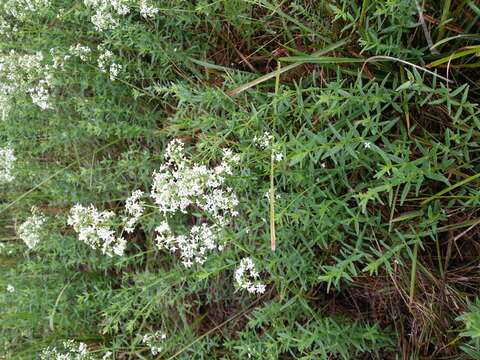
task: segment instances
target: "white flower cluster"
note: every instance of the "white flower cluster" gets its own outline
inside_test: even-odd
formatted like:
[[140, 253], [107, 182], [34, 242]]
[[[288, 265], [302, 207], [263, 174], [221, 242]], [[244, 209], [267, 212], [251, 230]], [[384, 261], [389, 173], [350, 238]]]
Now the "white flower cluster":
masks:
[[13, 149], [6, 147], [0, 149], [0, 184], [12, 182], [14, 180], [14, 176], [12, 174], [13, 166], [16, 159]]
[[102, 253], [111, 257], [114, 255], [123, 256], [126, 245], [126, 240], [122, 237], [116, 237], [115, 231], [111, 229], [109, 223], [113, 220], [115, 213], [108, 211], [99, 211], [91, 204], [88, 208], [78, 204], [71, 209], [67, 222], [69, 225], [73, 226], [74, 230], [78, 233], [79, 240], [84, 242], [94, 249], [100, 249]]
[[158, 14], [159, 10], [158, 8], [154, 7], [151, 5], [145, 0], [140, 0], [139, 6], [140, 6], [140, 15], [146, 19], [150, 18], [151, 19], [155, 17]]
[[144, 203], [140, 200], [144, 194], [142, 190], [137, 190], [132, 193], [130, 197], [126, 200], [125, 209], [128, 215], [128, 216], [124, 218], [125, 226], [124, 230], [128, 233], [132, 233], [136, 224], [144, 211]]
[[98, 66], [101, 72], [109, 74], [110, 80], [114, 81], [118, 76], [122, 69], [122, 65], [119, 64], [114, 61], [114, 56], [113, 52], [105, 48], [103, 44], [98, 45], [98, 49], [101, 53], [98, 58]]
[[[50, 108], [48, 101], [49, 96], [48, 91], [52, 78], [50, 74], [45, 70], [44, 57], [40, 51], [33, 55], [23, 55], [13, 56], [17, 58], [12, 59], [15, 63], [14, 67], [18, 68], [11, 74], [21, 74], [22, 72], [27, 75], [25, 80], [30, 84], [34, 83], [33, 77], [39, 77], [38, 86], [30, 85], [26, 92], [30, 93], [33, 102], [40, 106], [43, 109]], [[11, 79], [20, 83], [21, 83], [21, 79]], [[12, 51], [10, 55], [15, 55]]]
[[[16, 93], [30, 94], [33, 103], [37, 105], [43, 110], [48, 109], [52, 107], [49, 100], [50, 96], [50, 90], [53, 78], [50, 73], [51, 67], [45, 63], [43, 54], [40, 52], [33, 54], [20, 54], [12, 50], [7, 54], [0, 55], [0, 103], [6, 103], [8, 108], [9, 99]], [[7, 115], [3, 113], [3, 118]]]
[[160, 353], [163, 349], [161, 345], [162, 341], [166, 339], [167, 335], [163, 332], [159, 331], [155, 331], [157, 332], [146, 334], [144, 335], [142, 339], [142, 343], [146, 345], [154, 356]]
[[158, 171], [154, 172], [151, 196], [161, 212], [167, 217], [178, 213], [201, 212], [202, 218], [212, 220], [215, 225], [207, 224], [204, 219], [202, 224], [192, 226], [187, 234], [175, 235], [166, 219], [156, 230], [157, 234], [156, 240], [157, 248], [166, 249], [174, 253], [178, 251], [182, 262], [187, 267], [191, 267], [194, 263], [201, 264], [205, 262], [208, 252], [224, 249], [222, 245], [217, 245], [217, 240], [222, 229], [228, 222], [231, 217], [238, 215], [236, 208], [238, 204], [238, 200], [233, 190], [225, 185], [227, 175], [232, 175], [232, 166], [240, 160], [238, 155], [234, 155], [230, 150], [225, 150], [222, 162], [211, 169], [204, 165], [195, 164], [185, 156], [184, 145], [181, 141], [174, 139], [168, 145], [165, 152], [165, 162]]
[[25, 19], [33, 14], [38, 14], [38, 12], [49, 7], [51, 2], [50, 0], [8, 0], [3, 2], [3, 13], [16, 19], [21, 21]]
[[205, 223], [192, 226], [188, 235], [174, 235], [167, 221], [165, 221], [156, 228], [157, 235], [156, 240], [156, 244], [159, 249], [167, 249], [173, 253], [179, 251], [182, 262], [185, 267], [191, 267], [194, 263], [203, 264], [209, 251], [220, 250], [224, 249], [222, 245], [217, 245], [218, 229], [215, 225], [209, 225]]
[[12, 293], [15, 291], [14, 285], [13, 287], [11, 284], [8, 284], [6, 288], [7, 292]]
[[[54, 79], [53, 75], [56, 70], [64, 70], [65, 63], [73, 56], [78, 57], [83, 61], [88, 61], [92, 50], [87, 46], [81, 44], [71, 45], [67, 52], [54, 48], [50, 49], [51, 60], [46, 58], [40, 51], [33, 54], [21, 54], [13, 50], [7, 53], [0, 53], [0, 96], [1, 118], [5, 120], [9, 112], [11, 100], [16, 94], [26, 94], [30, 95], [33, 104], [37, 105], [40, 109], [45, 110], [53, 108], [51, 97], [51, 93], [54, 83]], [[115, 62], [115, 58], [113, 52], [107, 49], [101, 43], [98, 47], [100, 54], [98, 58], [98, 66], [101, 71], [108, 74], [111, 80], [116, 79], [122, 70], [122, 66]], [[0, 17], [0, 34], [1, 32], [1, 19]]]
[[87, 61], [92, 51], [90, 47], [89, 47], [79, 43], [74, 46], [72, 45], [69, 49], [71, 55], [78, 57], [83, 61]]
[[10, 94], [10, 90], [8, 85], [2, 84], [0, 82], [0, 102], [1, 116], [1, 120], [4, 121], [6, 120], [11, 109]]
[[[229, 150], [225, 150], [221, 163], [212, 168], [202, 165], [193, 164], [184, 154], [184, 144], [178, 140], [173, 140], [168, 145], [165, 152], [165, 164], [161, 166], [160, 171], [155, 171], [152, 188], [150, 195], [165, 218], [163, 222], [156, 228], [156, 244], [159, 249], [166, 249], [174, 253], [178, 253], [184, 266], [189, 267], [196, 263], [203, 264], [209, 252], [223, 250], [223, 245], [218, 245], [218, 238], [223, 226], [227, 224], [230, 218], [238, 214], [235, 208], [238, 204], [238, 200], [232, 189], [225, 186], [226, 176], [233, 174], [232, 169], [233, 164], [239, 162], [239, 156], [234, 154]], [[80, 240], [110, 256], [114, 254], [122, 255], [126, 245], [126, 240], [121, 237], [116, 237], [116, 233], [110, 226], [115, 214], [109, 211], [100, 212], [92, 205], [86, 207], [77, 204], [71, 210], [68, 222], [79, 234]], [[145, 210], [144, 192], [136, 189], [125, 202], [124, 231], [131, 234]], [[200, 214], [201, 220], [198, 224], [191, 227], [187, 233], [179, 235], [174, 233], [170, 227], [168, 217], [179, 213], [190, 214]]]
[[[127, 15], [131, 12], [130, 6], [133, 1], [123, 0], [84, 0], [84, 4], [96, 12], [91, 18], [91, 21], [97, 31], [102, 32], [116, 28], [120, 22], [120, 17]], [[145, 0], [139, 0], [139, 7], [141, 16], [147, 19], [149, 18], [153, 18], [158, 14], [159, 9], [151, 5]]]
[[18, 235], [25, 243], [29, 249], [34, 249], [39, 242], [41, 238], [41, 231], [44, 224], [46, 220], [42, 214], [39, 214], [37, 208], [32, 208], [32, 215], [24, 222], [19, 226], [18, 231]]
[[66, 55], [58, 53], [57, 49], [53, 48], [50, 49], [50, 54], [52, 58], [52, 66], [51, 64], [52, 69], [59, 70], [64, 70], [64, 68], [66, 61], [70, 59], [72, 55], [66, 54]]
[[272, 152], [272, 156], [273, 160], [279, 162], [283, 160], [283, 153], [279, 152], [281, 151], [273, 150]]
[[0, 35], [5, 38], [10, 39], [18, 32], [18, 30], [17, 26], [13, 24], [9, 21], [2, 17], [0, 17]]
[[63, 347], [59, 349], [55, 347], [49, 347], [43, 350], [40, 354], [40, 360], [93, 360], [94, 358], [89, 352], [86, 344], [82, 342], [78, 343], [73, 340], [68, 340], [63, 342]]
[[46, 79], [40, 79], [36, 85], [27, 90], [31, 97], [33, 103], [40, 107], [43, 110], [51, 109], [52, 107], [50, 101], [50, 95], [49, 91], [51, 84], [51, 76], [47, 75]]
[[253, 294], [263, 294], [266, 289], [266, 285], [262, 284], [259, 280], [259, 275], [256, 270], [255, 265], [251, 258], [247, 257], [242, 259], [239, 266], [235, 271], [235, 279], [237, 284], [239, 288], [244, 289]]
[[225, 150], [223, 161], [213, 169], [203, 165], [195, 164], [184, 156], [184, 144], [178, 140], [173, 140], [168, 145], [166, 151], [166, 163], [160, 167], [159, 171], [155, 171], [151, 193], [152, 198], [158, 206], [160, 211], [166, 215], [178, 212], [187, 213], [187, 208], [194, 208], [202, 211], [221, 224], [225, 224], [229, 216], [235, 216], [239, 214], [235, 209], [238, 204], [238, 200], [232, 189], [224, 186], [226, 180], [225, 175], [232, 175], [232, 165], [239, 160], [239, 156], [232, 154], [230, 150]]
[[[98, 45], [97, 49], [100, 53], [97, 59], [98, 68], [102, 72], [108, 74], [112, 81], [116, 79], [120, 73], [123, 67], [115, 61], [115, 56], [113, 52], [107, 49], [106, 45], [102, 43]], [[72, 57], [80, 58], [81, 61], [86, 62], [91, 59], [92, 49], [88, 46], [78, 43], [75, 45], [71, 45], [66, 55], [60, 56], [55, 54], [54, 49], [50, 50], [52, 56], [54, 69], [64, 69], [65, 62]]]
[[272, 134], [267, 131], [265, 131], [262, 136], [259, 137], [255, 136], [253, 140], [253, 144], [262, 150], [266, 150], [270, 149], [271, 153], [272, 161], [276, 161], [278, 162], [283, 160], [283, 153], [278, 150], [278, 145], [274, 144], [273, 142], [274, 138]]
[[256, 136], [254, 137], [253, 142], [254, 144], [263, 150], [270, 148], [273, 138], [272, 134], [267, 131], [265, 131], [263, 135], [258, 137]]
[[91, 20], [95, 27], [97, 31], [103, 32], [103, 31], [112, 29], [118, 26], [118, 21], [115, 15], [127, 15], [130, 11], [127, 1], [123, 0], [84, 0], [84, 4], [90, 8], [94, 9], [95, 13], [91, 18]]

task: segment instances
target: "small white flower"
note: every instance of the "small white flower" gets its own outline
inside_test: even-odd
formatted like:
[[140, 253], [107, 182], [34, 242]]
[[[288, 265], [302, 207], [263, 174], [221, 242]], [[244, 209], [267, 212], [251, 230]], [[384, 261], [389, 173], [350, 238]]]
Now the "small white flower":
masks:
[[211, 225], [203, 224], [199, 226], [195, 225], [192, 227], [188, 235], [179, 235], [177, 236], [173, 234], [168, 223], [164, 220], [156, 229], [157, 235], [156, 240], [156, 244], [159, 249], [166, 249], [173, 253], [179, 251], [180, 257], [183, 264], [186, 268], [193, 266], [194, 263], [202, 264], [206, 261], [206, 257], [209, 252], [217, 250], [221, 251], [224, 247], [217, 245], [218, 231], [216, 227]]
[[79, 57], [82, 61], [87, 61], [89, 56], [90, 55], [92, 51], [90, 47], [82, 45], [79, 43], [75, 46], [72, 45], [69, 50], [72, 55], [75, 56]]
[[132, 233], [136, 224], [140, 218], [144, 211], [144, 202], [140, 200], [144, 194], [142, 190], [137, 190], [132, 193], [130, 197], [126, 200], [125, 209], [128, 215], [124, 220], [126, 222], [125, 227], [125, 231], [128, 233]]
[[13, 166], [16, 159], [13, 149], [7, 147], [3, 148], [0, 148], [0, 183], [8, 183], [13, 181], [15, 177], [12, 174]]
[[119, 74], [122, 70], [123, 69], [122, 65], [116, 63], [112, 63], [110, 66], [109, 72], [110, 76], [109, 76], [111, 81], [113, 81], [117, 78]]
[[[270, 201], [270, 197], [271, 191], [269, 190], [267, 191], [266, 191], [264, 195], [268, 200], [269, 201]], [[280, 194], [276, 193], [275, 192], [275, 197], [273, 198], [277, 199], [280, 199]]]
[[369, 142], [364, 142], [364, 148], [366, 149], [370, 149], [371, 147], [371, 143]]
[[87, 345], [84, 343], [80, 343], [78, 349], [79, 354], [83, 356], [85, 356], [87, 354], [88, 350]]
[[149, 3], [145, 0], [140, 0], [140, 15], [146, 19], [151, 18], [153, 18], [158, 14], [159, 10], [159, 9], [148, 4]]
[[255, 292], [258, 294], [262, 294], [264, 293], [266, 289], [266, 285], [264, 284], [256, 284], [255, 287]]
[[161, 344], [167, 337], [166, 333], [159, 331], [155, 331], [157, 332], [145, 334], [142, 339], [142, 343], [146, 345], [154, 356], [158, 354], [163, 350], [163, 346]]
[[116, 28], [119, 24], [119, 17], [126, 15], [130, 13], [130, 8], [128, 0], [84, 0], [84, 4], [94, 10], [95, 14], [91, 17], [91, 21], [94, 25], [96, 30], [100, 32]]
[[11, 284], [8, 284], [6, 288], [7, 292], [12, 293], [16, 290], [15, 289]]
[[114, 218], [115, 214], [109, 211], [99, 211], [92, 205], [87, 207], [77, 204], [71, 209], [67, 222], [67, 223], [72, 226], [77, 233], [80, 241], [84, 242], [92, 248], [101, 250], [103, 254], [111, 257], [114, 255], [122, 256], [126, 247], [126, 241], [124, 238], [115, 236], [115, 232], [110, 227], [109, 222]]
[[269, 148], [270, 148], [273, 138], [272, 134], [270, 132], [266, 131], [265, 131], [263, 135], [259, 137], [255, 136], [253, 140], [254, 145], [258, 146], [260, 149], [265, 150]]
[[98, 49], [101, 53], [97, 60], [98, 67], [100, 71], [104, 73], [108, 73], [111, 81], [115, 80], [123, 69], [122, 65], [115, 62], [114, 57], [115, 57], [113, 52], [105, 48], [103, 44], [98, 45]]
[[38, 106], [43, 110], [51, 109], [53, 107], [49, 101], [50, 96], [49, 91], [49, 84], [47, 80], [41, 79], [36, 86], [33, 87], [27, 90], [30, 95], [33, 103]]
[[108, 68], [108, 63], [110, 62], [113, 57], [113, 53], [109, 50], [104, 50], [103, 46], [101, 45], [97, 48], [101, 51], [103, 51], [104, 52], [99, 55], [98, 60], [97, 60], [100, 71], [106, 73]]
[[247, 257], [242, 259], [238, 267], [235, 271], [234, 277], [238, 287], [246, 290], [250, 293], [255, 294], [263, 294], [266, 289], [266, 285], [262, 284], [259, 280], [259, 275], [251, 258]]
[[103, 355], [102, 360], [108, 360], [112, 358], [113, 353], [110, 351], [108, 351]]
[[123, 256], [126, 248], [126, 239], [122, 237], [118, 237], [116, 240], [115, 244], [112, 246], [112, 250], [115, 255], [119, 256]]
[[184, 144], [181, 140], [177, 139], [172, 139], [167, 145], [165, 152], [165, 158], [167, 161], [167, 163], [172, 164], [172, 165], [177, 164], [179, 165], [186, 161], [186, 159], [184, 155]]
[[94, 25], [97, 31], [102, 32], [106, 30], [112, 29], [118, 26], [118, 20], [113, 17], [112, 14], [105, 12], [101, 10], [99, 10], [91, 17], [91, 21]]
[[63, 341], [62, 347], [49, 347], [43, 350], [40, 354], [40, 359], [43, 360], [93, 360], [94, 358], [88, 350], [88, 348], [86, 344], [82, 342], [78, 343], [73, 340]]
[[45, 222], [45, 217], [41, 214], [39, 214], [37, 209], [34, 206], [32, 209], [32, 215], [24, 222], [19, 226], [18, 231], [18, 235], [25, 243], [29, 249], [34, 249], [40, 240], [41, 232], [43, 226]]
[[272, 154], [273, 159], [278, 162], [279, 162], [283, 160], [283, 153], [279, 152], [273, 151]]

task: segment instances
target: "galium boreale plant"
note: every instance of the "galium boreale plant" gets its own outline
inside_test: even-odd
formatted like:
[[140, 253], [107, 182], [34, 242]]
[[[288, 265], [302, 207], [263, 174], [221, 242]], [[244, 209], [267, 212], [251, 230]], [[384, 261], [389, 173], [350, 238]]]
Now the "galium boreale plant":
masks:
[[[21, 0], [0, 3], [0, 91], [2, 147], [15, 151], [0, 167], [8, 182], [2, 182], [0, 269], [2, 275], [0, 348], [9, 359], [37, 359], [46, 348], [63, 355], [62, 342], [75, 339], [74, 355], [122, 358], [173, 357], [186, 359], [247, 358], [387, 358], [403, 352], [414, 357], [456, 356], [463, 351], [475, 354], [474, 317], [464, 298], [474, 298], [478, 283], [478, 156], [479, 110], [475, 68], [476, 34], [465, 34], [475, 28], [478, 11], [474, 2], [336, 1], [320, 2], [297, 0], [278, 4], [270, 0], [234, 1], [119, 1]], [[48, 219], [36, 238], [39, 221], [30, 220], [33, 205]], [[455, 338], [466, 327], [463, 345]], [[276, 239], [276, 250], [272, 253], [271, 238]], [[28, 251], [23, 240], [36, 246]], [[453, 320], [463, 311], [463, 322]]]

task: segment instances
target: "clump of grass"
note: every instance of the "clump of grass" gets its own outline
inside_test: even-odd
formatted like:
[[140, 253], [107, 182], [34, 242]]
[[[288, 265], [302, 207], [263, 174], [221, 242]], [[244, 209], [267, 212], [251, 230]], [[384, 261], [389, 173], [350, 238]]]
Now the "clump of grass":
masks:
[[[480, 167], [477, 154], [480, 130], [479, 93], [476, 69], [478, 8], [472, 1], [416, 2], [374, 0], [359, 2], [351, 0], [274, 2], [269, 0], [187, 1], [154, 0], [103, 1], [37, 0], [0, 3], [0, 98], [3, 159], [0, 163], [1, 185], [0, 288], [0, 348], [8, 359], [26, 359], [69, 352], [89, 358], [252, 359], [403, 358], [465, 358], [477, 356], [479, 267], [478, 216], [480, 196], [477, 189]], [[84, 217], [72, 215], [72, 208], [84, 211]]]

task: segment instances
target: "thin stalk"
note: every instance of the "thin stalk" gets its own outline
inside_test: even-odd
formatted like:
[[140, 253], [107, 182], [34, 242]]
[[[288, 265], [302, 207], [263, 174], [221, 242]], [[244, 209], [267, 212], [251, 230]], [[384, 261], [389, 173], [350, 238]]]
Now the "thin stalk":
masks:
[[367, 10], [369, 4], [369, 0], [364, 0], [362, 4], [362, 8], [359, 22], [359, 26], [362, 27], [364, 26]]
[[466, 184], [478, 178], [480, 178], [480, 173], [476, 174], [456, 183], [456, 184], [450, 186], [429, 197], [420, 204], [424, 206], [426, 205], [430, 202], [438, 198], [444, 194], [448, 192], [453, 190], [458, 187]]
[[[405, 89], [403, 89], [402, 92], [402, 102], [405, 118], [407, 128], [407, 132], [410, 136], [410, 118], [408, 102], [407, 94]], [[404, 83], [405, 79], [404, 71], [404, 67], [402, 64], [400, 67], [400, 75], [402, 83]]]
[[414, 295], [415, 289], [416, 273], [417, 261], [418, 245], [418, 241], [414, 244], [413, 255], [412, 263], [411, 276], [410, 282], [409, 301], [410, 306], [413, 302]]
[[275, 218], [275, 198], [274, 175], [274, 157], [272, 151], [271, 162], [270, 180], [269, 201], [269, 206], [270, 228], [270, 232], [271, 250], [274, 251], [276, 250], [276, 241]]
[[[271, 154], [270, 175], [269, 206], [270, 228], [270, 234], [271, 250], [274, 251], [276, 250], [276, 240], [275, 217], [275, 195], [274, 172], [274, 168], [275, 164], [273, 144], [272, 143]], [[280, 88], [281, 63], [279, 61], [277, 64], [277, 70], [275, 88], [275, 95], [277, 96], [279, 92]], [[275, 121], [276, 115], [274, 115], [274, 121], [273, 128], [275, 128]]]
[[446, 22], [450, 12], [451, 2], [451, 0], [445, 0], [443, 5], [443, 9], [441, 18], [440, 22], [440, 26], [437, 38], [437, 42], [441, 40], [444, 36], [445, 32], [445, 22]]

